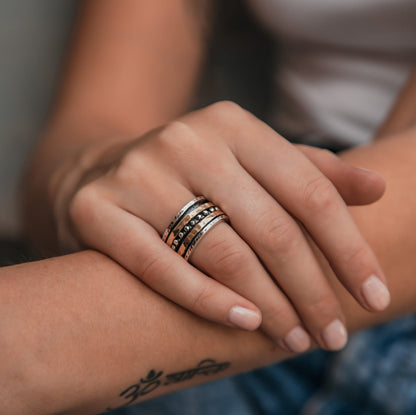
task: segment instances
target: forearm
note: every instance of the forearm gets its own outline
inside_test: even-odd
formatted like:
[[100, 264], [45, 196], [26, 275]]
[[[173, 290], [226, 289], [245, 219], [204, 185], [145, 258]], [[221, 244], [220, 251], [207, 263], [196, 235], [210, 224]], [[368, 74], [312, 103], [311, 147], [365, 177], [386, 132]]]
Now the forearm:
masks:
[[[1, 270], [0, 305], [3, 318], [0, 337], [5, 349], [1, 363], [5, 386], [2, 392], [10, 408], [8, 413], [31, 414], [65, 411], [64, 413], [92, 413], [123, 404], [131, 399], [119, 395], [127, 388], [138, 383], [149, 374], [149, 370], [163, 371], [162, 380], [169, 374], [195, 368], [202, 360], [212, 359], [219, 363], [230, 362], [230, 367], [212, 376], [195, 375], [190, 380], [167, 386], [161, 385], [151, 393], [137, 399], [138, 401], [203, 381], [264, 365], [288, 356], [259, 332], [249, 333], [221, 327], [199, 319], [157, 295], [113, 262], [97, 253], [85, 252], [75, 255]], [[327, 273], [342, 303], [350, 330], [357, 330], [414, 311], [416, 302], [416, 285], [413, 280], [416, 269], [416, 223], [415, 219], [416, 197], [412, 189], [416, 188], [416, 178], [414, 174], [416, 137], [415, 132], [410, 131], [393, 140], [381, 141], [365, 148], [359, 148], [340, 155], [351, 163], [376, 169], [387, 179], [387, 192], [381, 201], [369, 206], [350, 208], [354, 218], [380, 260], [387, 276], [392, 294], [392, 304], [386, 312], [374, 314], [365, 311], [358, 305], [327, 269]], [[26, 409], [14, 409], [22, 401], [31, 405]]]
[[[219, 363], [231, 362], [230, 368], [222, 371], [217, 375], [227, 375], [280, 359], [284, 355], [259, 333], [250, 333], [227, 329], [199, 319], [156, 294], [116, 264], [100, 254], [91, 251], [69, 256], [0, 269], [1, 336], [3, 349], [0, 360], [3, 386], [0, 393], [1, 402], [7, 402], [8, 414], [96, 413], [129, 402], [119, 395], [123, 390], [145, 378], [152, 369], [165, 375], [194, 368], [204, 359], [212, 359]], [[148, 398], [199, 382], [213, 379], [217, 376], [195, 375], [192, 380], [158, 388], [143, 398]]]
[[403, 132], [415, 125], [416, 121], [415, 103], [416, 89], [416, 67], [410, 75], [409, 78], [398, 96], [394, 105], [388, 116], [379, 129], [376, 135], [377, 139], [390, 137], [399, 132]]
[[145, 2], [134, 0], [120, 2], [113, 0], [88, 0], [82, 4], [57, 100], [51, 124], [78, 126], [82, 129], [93, 123], [107, 129], [111, 127], [137, 135], [186, 111], [192, 98], [206, 46], [205, 19], [210, 19], [210, 6], [206, 0], [182, 0]]
[[111, 139], [128, 140], [136, 138], [148, 130], [175, 118], [189, 109], [205, 52], [207, 23], [210, 19], [212, 3], [205, 0], [183, 0], [146, 2], [133, 0], [89, 0], [80, 5], [80, 12], [55, 103], [43, 136], [32, 155], [24, 180], [23, 199], [24, 221], [27, 232], [40, 246], [42, 238], [53, 244], [53, 229], [48, 192], [51, 175], [64, 159], [92, 141]]
[[[414, 253], [416, 249], [416, 177], [415, 173], [416, 159], [416, 127], [390, 137], [385, 140], [379, 140], [368, 146], [350, 150], [340, 155], [343, 159], [353, 164], [366, 167], [378, 172], [385, 178], [387, 185], [385, 194], [381, 200], [372, 205], [365, 207], [354, 207], [350, 208], [354, 218], [362, 232], [374, 250], [381, 264], [388, 279], [392, 297], [392, 302], [387, 315], [392, 316], [415, 311], [414, 305], [415, 301], [414, 295], [415, 289], [416, 261]], [[368, 320], [372, 325], [375, 320], [384, 321], [386, 314], [369, 315], [361, 312], [348, 295], [344, 297], [345, 307], [349, 310], [351, 327], [356, 327], [358, 321], [361, 326]]]

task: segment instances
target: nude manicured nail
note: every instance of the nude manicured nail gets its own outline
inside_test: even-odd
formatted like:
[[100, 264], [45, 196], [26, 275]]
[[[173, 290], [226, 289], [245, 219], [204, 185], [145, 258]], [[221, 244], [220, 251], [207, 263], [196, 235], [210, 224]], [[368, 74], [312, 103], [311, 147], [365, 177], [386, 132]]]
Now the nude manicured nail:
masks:
[[326, 326], [322, 333], [322, 337], [324, 342], [326, 346], [329, 350], [337, 350], [341, 349], [345, 346], [348, 337], [346, 329], [343, 323], [338, 319], [336, 319]]
[[229, 313], [229, 321], [233, 324], [243, 329], [252, 331], [256, 329], [260, 326], [262, 318], [260, 313], [254, 311], [243, 307], [238, 306], [234, 306]]
[[305, 352], [310, 346], [311, 342], [310, 343], [310, 338], [306, 331], [302, 327], [298, 326], [293, 329], [285, 336], [284, 341], [285, 344], [292, 352], [299, 353]]
[[362, 293], [369, 306], [376, 311], [380, 311], [385, 309], [389, 305], [390, 301], [390, 293], [388, 289], [384, 283], [375, 275], [371, 275], [362, 285]]

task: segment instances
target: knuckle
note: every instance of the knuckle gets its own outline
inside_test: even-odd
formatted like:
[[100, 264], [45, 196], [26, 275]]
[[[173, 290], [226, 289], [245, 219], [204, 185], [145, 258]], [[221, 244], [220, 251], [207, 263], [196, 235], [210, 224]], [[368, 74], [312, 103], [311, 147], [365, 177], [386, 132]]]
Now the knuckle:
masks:
[[211, 243], [207, 248], [207, 258], [215, 258], [215, 265], [221, 275], [222, 281], [228, 283], [235, 281], [235, 278], [241, 277], [242, 273], [242, 270], [246, 269], [248, 264], [248, 254], [245, 249], [238, 247], [226, 240], [220, 240]]
[[335, 297], [330, 293], [325, 293], [327, 294], [322, 294], [309, 304], [305, 307], [304, 316], [307, 316], [307, 318], [312, 320], [313, 324], [316, 326], [321, 326], [320, 321], [325, 322], [333, 320], [339, 313], [339, 308], [338, 303]]
[[231, 118], [232, 119], [244, 115], [245, 111], [241, 106], [236, 103], [232, 101], [227, 100], [223, 100], [210, 105], [205, 109], [211, 113], [214, 117], [227, 120]]
[[305, 185], [303, 193], [303, 198], [302, 203], [312, 212], [316, 212], [316, 213], [332, 209], [338, 200], [335, 194], [337, 194], [333, 185], [326, 177], [321, 175], [311, 180]]
[[321, 157], [326, 159], [337, 160], [338, 158], [333, 152], [327, 149], [315, 148], [314, 148], [320, 156]]
[[116, 174], [119, 179], [123, 181], [130, 182], [138, 177], [147, 177], [160, 164], [182, 164], [185, 159], [191, 160], [200, 153], [198, 137], [188, 125], [180, 121], [172, 121], [147, 136], [143, 137], [135, 146], [130, 148], [121, 158], [116, 170]]
[[184, 122], [177, 120], [170, 122], [161, 128], [157, 136], [156, 140], [159, 146], [159, 149], [163, 151], [173, 152], [177, 152], [181, 153], [185, 149], [191, 146], [194, 147], [198, 136], [194, 133], [191, 127]]
[[216, 295], [215, 291], [211, 287], [203, 286], [198, 292], [195, 296], [190, 305], [189, 308], [192, 313], [205, 315], [208, 310], [212, 309], [212, 304], [215, 299]]
[[299, 242], [299, 233], [296, 224], [284, 218], [279, 218], [269, 219], [272, 216], [266, 215], [267, 220], [262, 220], [263, 224], [259, 226], [261, 238], [260, 245], [262, 250], [275, 252], [277, 251], [281, 254], [290, 252]]
[[234, 283], [236, 279], [242, 277], [242, 271], [247, 268], [245, 264], [247, 263], [246, 258], [247, 257], [246, 253], [242, 250], [230, 248], [226, 252], [222, 252], [217, 259], [217, 263], [219, 267], [222, 271], [222, 280], [228, 284]]
[[365, 269], [366, 266], [368, 262], [368, 250], [366, 246], [365, 245], [361, 245], [357, 247], [354, 247], [345, 257], [345, 262], [347, 269]]
[[166, 275], [169, 268], [169, 263], [161, 256], [157, 253], [150, 252], [145, 256], [139, 268], [138, 272], [138, 276], [144, 281], [149, 283], [150, 285], [158, 280], [162, 280], [164, 275]]
[[97, 214], [97, 209], [99, 208], [102, 197], [101, 193], [97, 187], [93, 183], [86, 185], [77, 191], [69, 203], [68, 214], [70, 220], [72, 224], [82, 226], [85, 224], [91, 224], [96, 220]]
[[289, 221], [275, 220], [269, 226], [268, 230], [266, 234], [271, 246], [277, 247], [280, 251], [284, 249], [288, 249], [292, 248], [297, 239], [297, 233], [295, 230], [295, 225], [292, 225]]
[[315, 162], [316, 161], [323, 162], [332, 160], [335, 161], [340, 159], [331, 151], [327, 149], [317, 148], [318, 147], [313, 147], [303, 144], [295, 144], [295, 147], [301, 151], [307, 157], [311, 159]]
[[288, 329], [288, 328], [293, 326], [298, 320], [297, 316], [295, 312], [289, 305], [282, 304], [278, 304], [271, 307], [266, 310], [262, 310], [263, 319], [263, 323], [267, 330], [273, 330], [275, 333], [277, 330], [280, 338]]
[[134, 180], [137, 176], [140, 170], [147, 164], [146, 159], [142, 153], [138, 148], [132, 148], [124, 154], [121, 158], [119, 163], [116, 168], [115, 175], [122, 183], [126, 182], [128, 183]]
[[318, 168], [327, 166], [334, 165], [334, 164], [339, 165], [342, 163], [340, 158], [336, 156], [333, 152], [327, 149], [315, 148], [313, 149], [316, 150], [316, 162], [314, 159], [314, 164], [316, 164]]
[[156, 139], [157, 144], [156, 157], [165, 161], [169, 165], [174, 166], [176, 170], [182, 171], [197, 165], [204, 160], [205, 155], [207, 151], [207, 142], [200, 139], [199, 135], [187, 124], [181, 121], [176, 120], [164, 126], [160, 131]]

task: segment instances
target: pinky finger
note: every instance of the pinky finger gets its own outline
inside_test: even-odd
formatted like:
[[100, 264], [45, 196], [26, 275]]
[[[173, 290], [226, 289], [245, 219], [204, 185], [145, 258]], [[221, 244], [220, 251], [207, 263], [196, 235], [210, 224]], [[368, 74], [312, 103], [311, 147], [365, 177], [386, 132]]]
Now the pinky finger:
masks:
[[157, 231], [148, 223], [115, 205], [109, 202], [102, 202], [96, 208], [100, 212], [93, 212], [85, 223], [76, 224], [79, 236], [85, 244], [106, 254], [126, 268], [155, 291], [202, 318], [231, 327], [237, 327], [247, 330], [255, 330], [260, 326], [262, 318], [260, 310], [251, 302], [215, 280], [210, 278], [186, 261], [178, 254], [170, 249], [161, 239]]
[[335, 186], [347, 205], [363, 205], [375, 202], [382, 196], [385, 190], [385, 181], [379, 174], [373, 171], [352, 166], [334, 154], [329, 151], [304, 145], [295, 145]]

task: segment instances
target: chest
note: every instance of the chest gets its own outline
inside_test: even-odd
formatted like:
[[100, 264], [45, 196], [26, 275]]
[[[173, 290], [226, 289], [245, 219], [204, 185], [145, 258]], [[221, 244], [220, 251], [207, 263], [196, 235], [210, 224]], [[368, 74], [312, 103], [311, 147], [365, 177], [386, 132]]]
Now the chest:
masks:
[[264, 24], [281, 42], [290, 41], [299, 41], [346, 47], [368, 49], [374, 51], [381, 51], [405, 53], [416, 53], [416, 0], [247, 0], [254, 12]]

